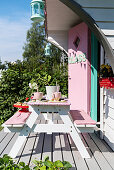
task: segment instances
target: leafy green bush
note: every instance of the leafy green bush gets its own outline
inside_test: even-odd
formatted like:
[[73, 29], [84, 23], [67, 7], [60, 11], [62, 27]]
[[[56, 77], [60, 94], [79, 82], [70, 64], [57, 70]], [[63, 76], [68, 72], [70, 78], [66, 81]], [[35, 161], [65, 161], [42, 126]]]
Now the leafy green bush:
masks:
[[8, 68], [7, 70], [2, 73], [2, 76], [0, 82], [0, 124], [1, 124], [6, 120], [13, 115], [16, 110], [16, 109], [13, 108], [13, 104], [18, 101], [24, 101], [27, 96], [31, 94], [30, 89], [28, 85], [28, 83], [31, 79], [33, 75], [31, 74], [33, 73], [28, 73], [27, 71], [22, 68], [22, 71], [21, 69], [21, 65], [19, 68], [17, 67]]
[[[25, 101], [26, 98], [31, 96], [32, 91], [29, 86], [30, 81], [33, 79], [38, 81], [39, 91], [43, 92], [45, 95], [46, 89], [45, 91], [46, 80], [45, 82], [46, 77], [49, 77], [49, 74], [44, 70], [39, 70], [39, 68], [35, 68], [32, 72], [30, 71], [28, 71], [28, 69], [26, 66], [26, 62], [22, 62], [18, 61], [17, 64], [12, 65], [10, 63], [8, 69], [3, 71], [2, 74], [2, 76], [0, 80], [0, 124], [1, 124], [9, 118], [16, 112], [16, 108], [13, 107], [13, 104], [18, 101], [18, 102], [22, 102]], [[52, 85], [55, 84], [56, 86], [56, 80], [60, 87], [61, 91], [63, 95], [67, 95], [67, 87], [68, 79], [67, 70], [65, 71], [64, 72], [62, 68], [61, 71], [58, 67], [56, 68], [55, 68], [52, 75], [51, 76], [51, 80], [48, 82]]]
[[53, 162], [49, 161], [49, 157], [47, 157], [43, 160], [45, 161], [40, 161], [34, 160], [33, 162], [36, 166], [33, 168], [36, 170], [48, 170], [46, 169], [51, 170], [57, 170], [55, 169], [59, 170], [62, 169], [63, 170], [67, 170], [72, 167], [70, 163], [66, 161], [60, 161], [60, 160]]
[[15, 164], [12, 158], [7, 155], [5, 155], [1, 158], [0, 159], [0, 170], [30, 170], [29, 166], [27, 164], [26, 166], [24, 162], [22, 162], [18, 163], [20, 164]]
[[[70, 163], [66, 161], [58, 161], [60, 160], [53, 162], [49, 161], [49, 157], [47, 157], [43, 160], [45, 161], [40, 161], [34, 160], [33, 162], [35, 165], [36, 166], [32, 169], [37, 170], [62, 170], [60, 169], [64, 170], [67, 170], [72, 167]], [[33, 170], [31, 169], [30, 169], [29, 165], [25, 165], [25, 163], [24, 162], [20, 162], [19, 164], [14, 163], [13, 159], [7, 155], [5, 155], [1, 158], [0, 159], [0, 170]]]

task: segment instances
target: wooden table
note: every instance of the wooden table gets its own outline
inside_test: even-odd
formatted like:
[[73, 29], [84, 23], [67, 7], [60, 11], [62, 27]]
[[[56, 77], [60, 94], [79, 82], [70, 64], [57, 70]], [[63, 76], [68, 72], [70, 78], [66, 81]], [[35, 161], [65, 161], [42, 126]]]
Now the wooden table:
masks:
[[[70, 104], [68, 101], [64, 102], [55, 102], [57, 103], [51, 102], [44, 102], [38, 101], [40, 102], [30, 102], [28, 103], [30, 111], [32, 112], [25, 124], [21, 129], [13, 127], [10, 131], [19, 132], [21, 132], [20, 133], [14, 145], [9, 154], [12, 158], [15, 158], [24, 142], [26, 138], [29, 134], [31, 131], [41, 133], [69, 133], [71, 136], [74, 142], [80, 153], [83, 158], [90, 158], [90, 156], [87, 151], [82, 141], [77, 129], [74, 125], [70, 118], [69, 114], [70, 108]], [[41, 115], [41, 112], [45, 120], [48, 120], [48, 124], [35, 124], [36, 121], [39, 115]], [[58, 115], [58, 113], [64, 124], [54, 124], [54, 115]]]

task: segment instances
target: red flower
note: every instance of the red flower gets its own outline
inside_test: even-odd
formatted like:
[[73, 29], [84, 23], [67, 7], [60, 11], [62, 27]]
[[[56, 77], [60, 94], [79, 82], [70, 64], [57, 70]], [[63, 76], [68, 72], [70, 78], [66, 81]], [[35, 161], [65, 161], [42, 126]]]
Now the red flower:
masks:
[[30, 99], [27, 97], [26, 100], [27, 101]]
[[31, 96], [31, 99], [33, 99], [33, 96]]

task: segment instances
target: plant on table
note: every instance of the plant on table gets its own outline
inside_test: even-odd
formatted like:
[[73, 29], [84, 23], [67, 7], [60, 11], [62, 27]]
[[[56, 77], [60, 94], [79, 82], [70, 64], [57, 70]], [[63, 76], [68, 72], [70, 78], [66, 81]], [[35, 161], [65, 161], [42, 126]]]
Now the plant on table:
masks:
[[45, 73], [42, 75], [38, 73], [37, 73], [34, 79], [33, 77], [29, 84], [29, 86], [32, 90], [32, 92], [37, 91], [38, 91], [39, 87], [41, 89], [39, 90], [45, 93], [44, 88], [43, 87], [47, 85], [49, 85], [49, 84], [51, 80], [51, 76], [46, 73]]

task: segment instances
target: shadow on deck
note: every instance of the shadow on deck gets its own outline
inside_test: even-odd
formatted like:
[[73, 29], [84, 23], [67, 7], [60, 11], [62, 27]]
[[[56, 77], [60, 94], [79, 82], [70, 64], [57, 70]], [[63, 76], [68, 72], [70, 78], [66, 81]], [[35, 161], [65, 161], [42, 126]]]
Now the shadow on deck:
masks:
[[[100, 139], [98, 134], [97, 133], [89, 134], [87, 133], [81, 134], [82, 139], [88, 150], [92, 158], [88, 159], [83, 159], [75, 146], [69, 134], [65, 134], [59, 133], [50, 134], [40, 133], [41, 134], [34, 133], [30, 133], [28, 138], [26, 140], [18, 154], [16, 158], [16, 162], [23, 161], [27, 164], [30, 164], [32, 167], [32, 160], [37, 159], [42, 159], [46, 156], [49, 156], [50, 160], [54, 161], [59, 160], [64, 160], [68, 161], [72, 164], [73, 168], [71, 169], [86, 170], [88, 169], [93, 170], [99, 170], [97, 169], [107, 170], [114, 169], [114, 153], [110, 148], [104, 141]], [[0, 133], [0, 156], [2, 156], [9, 153], [18, 135], [17, 133], [6, 133], [5, 134], [3, 130]]]

